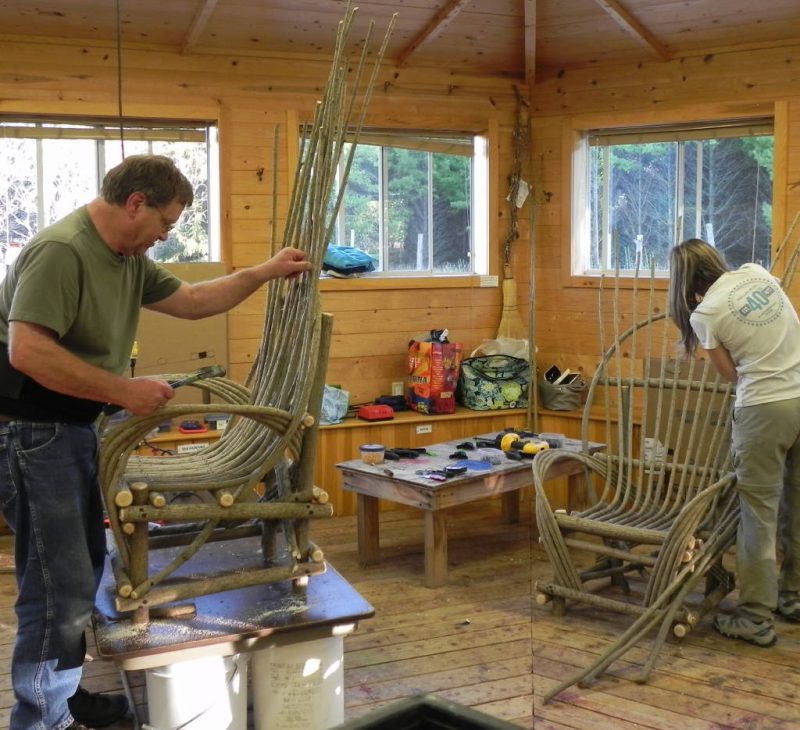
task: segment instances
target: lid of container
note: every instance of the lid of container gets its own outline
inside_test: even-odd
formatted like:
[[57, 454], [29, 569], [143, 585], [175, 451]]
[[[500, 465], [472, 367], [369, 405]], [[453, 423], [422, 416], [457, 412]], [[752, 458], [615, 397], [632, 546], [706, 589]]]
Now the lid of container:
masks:
[[381, 444], [364, 444], [359, 447], [360, 451], [373, 452], [385, 451], [385, 446]]

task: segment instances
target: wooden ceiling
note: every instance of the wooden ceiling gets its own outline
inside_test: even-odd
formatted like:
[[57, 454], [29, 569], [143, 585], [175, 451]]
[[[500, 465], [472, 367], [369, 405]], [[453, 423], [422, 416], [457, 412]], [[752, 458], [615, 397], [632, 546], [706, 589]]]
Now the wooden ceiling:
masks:
[[[398, 66], [434, 67], [460, 73], [490, 74], [529, 80], [545, 77], [566, 68], [618, 62], [631, 63], [703, 55], [733, 50], [800, 44], [800, 0], [491, 0], [364, 0], [358, 4], [359, 39], [371, 18], [381, 36], [393, 12], [399, 15], [386, 57]], [[338, 22], [345, 12], [346, 0], [119, 0], [119, 25], [116, 0], [0, 0], [0, 37], [116, 43], [118, 26], [125, 46], [171, 49], [183, 53], [289, 54], [304, 57], [330, 56]]]

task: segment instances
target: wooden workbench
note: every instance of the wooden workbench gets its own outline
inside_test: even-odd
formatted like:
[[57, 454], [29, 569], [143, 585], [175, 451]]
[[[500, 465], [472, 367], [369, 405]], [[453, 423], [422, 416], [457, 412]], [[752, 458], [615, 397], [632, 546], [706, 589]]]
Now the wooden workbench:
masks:
[[[213, 657], [230, 657], [247, 653], [259, 657], [270, 656], [288, 648], [295, 653], [318, 651], [321, 642], [336, 642], [335, 651], [341, 652], [342, 637], [355, 629], [359, 620], [374, 616], [374, 608], [329, 564], [324, 573], [310, 577], [304, 587], [290, 581], [256, 586], [193, 598], [197, 614], [186, 618], [154, 619], [143, 625], [132, 624], [130, 617], [117, 614], [114, 601], [115, 581], [108, 565], [100, 589], [93, 623], [97, 649], [100, 657], [114, 662], [123, 673], [132, 670], [148, 670]], [[207, 544], [193, 562], [192, 572], [196, 574], [210, 566], [215, 570], [260, 560], [260, 540], [255, 537]], [[304, 701], [298, 707], [298, 692], [290, 692], [279, 707], [269, 708], [273, 715], [293, 715], [318, 712], [318, 708]], [[343, 717], [343, 698], [329, 692], [321, 706], [336, 706], [336, 714]], [[151, 552], [151, 561], [155, 567], [172, 558], [173, 549], [164, 549]], [[319, 721], [310, 719], [307, 727], [320, 727]], [[278, 716], [275, 727], [284, 727]]]
[[[469, 469], [465, 474], [449, 478], [445, 481], [433, 481], [416, 472], [432, 469], [440, 469], [458, 462], [450, 459], [461, 439], [429, 445], [427, 453], [415, 459], [406, 458], [371, 466], [358, 459], [338, 463], [343, 489], [357, 493], [358, 552], [361, 566], [376, 565], [380, 560], [379, 529], [379, 500], [385, 500], [422, 509], [424, 514], [424, 542], [425, 586], [434, 588], [445, 584], [447, 572], [447, 527], [445, 510], [453, 506], [500, 495], [504, 522], [514, 522], [519, 520], [519, 491], [532, 485], [531, 460], [515, 461], [503, 457], [499, 463], [481, 470]], [[560, 461], [550, 471], [548, 479], [567, 476], [569, 480], [569, 510], [575, 509], [586, 503], [584, 471], [576, 461]], [[482, 448], [466, 452], [469, 460], [477, 461], [484, 457], [502, 457], [498, 449]], [[581, 448], [581, 441], [566, 439], [563, 447], [577, 451]], [[602, 451], [604, 444], [591, 442], [590, 451]], [[486, 434], [481, 438], [494, 439], [493, 434]]]

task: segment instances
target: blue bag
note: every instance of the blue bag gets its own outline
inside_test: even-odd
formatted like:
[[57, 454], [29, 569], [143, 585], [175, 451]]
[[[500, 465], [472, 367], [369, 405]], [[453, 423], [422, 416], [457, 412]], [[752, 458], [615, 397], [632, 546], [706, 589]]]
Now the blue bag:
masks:
[[363, 273], [375, 270], [375, 260], [367, 253], [357, 248], [349, 246], [341, 246], [329, 244], [324, 258], [322, 268], [325, 270], [331, 270], [342, 274]]

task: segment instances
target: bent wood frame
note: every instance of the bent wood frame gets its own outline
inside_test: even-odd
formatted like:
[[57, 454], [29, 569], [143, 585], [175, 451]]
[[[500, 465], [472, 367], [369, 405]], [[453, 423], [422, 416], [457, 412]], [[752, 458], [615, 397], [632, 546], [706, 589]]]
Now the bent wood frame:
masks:
[[[309, 540], [309, 521], [333, 514], [326, 493], [312, 484], [318, 436], [318, 424], [333, 318], [320, 312], [319, 276], [374, 83], [394, 22], [392, 18], [378, 53], [371, 53], [372, 22], [361, 45], [361, 56], [355, 67], [344, 54], [356, 11], [350, 4], [339, 26], [335, 56], [322, 100], [317, 105], [313, 122], [302, 127], [300, 152], [282, 244], [305, 251], [314, 269], [296, 278], [271, 280], [267, 286], [267, 305], [261, 343], [244, 387], [220, 377], [193, 384], [228, 402], [171, 406], [145, 417], [132, 417], [106, 434], [102, 441], [98, 473], [114, 542], [111, 558], [117, 588], [116, 605], [119, 611], [135, 611], [135, 621], [146, 621], [151, 607], [210, 593], [258, 584], [303, 578], [326, 570], [322, 551]], [[230, 413], [233, 418], [220, 439], [198, 453], [152, 458], [133, 454], [143, 436], [166, 419], [211, 412]], [[261, 533], [264, 564], [216, 575], [182, 577], [178, 572], [207, 542]], [[168, 563], [154, 572], [150, 570], [150, 548], [179, 547]], [[334, 205], [330, 205], [337, 171], [344, 164], [345, 177]], [[188, 494], [195, 498], [193, 504], [175, 504], [175, 496]], [[277, 533], [282, 532], [286, 549], [277, 552]], [[370, 56], [371, 75], [363, 74]], [[255, 489], [263, 481], [263, 495]]]
[[[638, 280], [631, 295], [631, 311], [647, 310], [643, 318], [623, 332], [620, 324], [631, 316], [621, 312], [618, 282], [613, 291], [611, 314], [604, 313], [605, 292], [601, 287], [600, 328], [602, 342], [609, 317], [613, 336], [591, 381], [582, 421], [583, 440], [586, 445], [590, 417], [601, 413], [606, 425], [608, 448], [603, 454], [570, 454], [557, 449], [539, 455], [533, 464], [537, 521], [542, 542], [552, 565], [553, 578], [536, 582], [538, 603], [551, 603], [557, 616], [580, 602], [632, 616], [632, 625], [590, 667], [551, 690], [545, 702], [573, 684], [594, 679], [656, 627], [657, 631], [640, 679], [645, 682], [670, 631], [680, 639], [734, 587], [733, 577], [723, 566], [722, 557], [735, 541], [739, 507], [730, 451], [730, 431], [734, 400], [733, 385], [723, 382], [708, 360], [681, 362], [670, 357], [670, 344], [677, 341], [677, 331], [656, 306], [652, 273], [643, 304]], [[551, 508], [544, 486], [544, 475], [555, 462], [573, 458], [583, 465], [594, 501], [587, 508], [570, 514]], [[687, 601], [700, 581], [705, 581], [703, 600], [691, 604]], [[633, 575], [644, 584], [637, 601], [629, 586]]]

